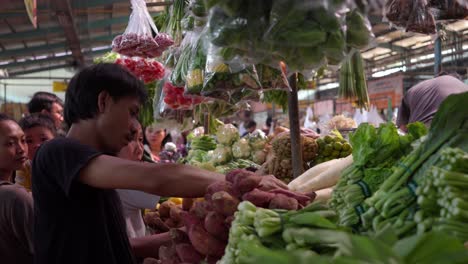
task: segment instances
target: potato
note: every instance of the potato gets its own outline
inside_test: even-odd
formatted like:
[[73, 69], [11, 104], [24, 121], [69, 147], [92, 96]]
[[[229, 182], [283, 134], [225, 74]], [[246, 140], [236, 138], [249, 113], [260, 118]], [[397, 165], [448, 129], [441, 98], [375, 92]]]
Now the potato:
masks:
[[180, 243], [182, 244], [177, 244], [176, 243], [175, 248], [177, 255], [182, 262], [191, 263], [200, 263], [203, 258], [195, 249], [191, 244], [187, 243]]
[[263, 191], [268, 191], [276, 189], [288, 189], [288, 187], [285, 183], [274, 176], [272, 175], [264, 175], [266, 176], [262, 176], [261, 181], [258, 188]]
[[247, 193], [242, 196], [242, 200], [247, 201], [248, 201], [259, 207], [264, 207], [268, 206], [268, 205], [275, 195], [276, 194], [269, 193], [255, 188], [255, 189]]
[[161, 218], [165, 219], [170, 217], [170, 211], [171, 207], [177, 207], [175, 206], [177, 205], [170, 201], [166, 201], [162, 203], [161, 203], [158, 209], [159, 215], [160, 213]]
[[220, 191], [212, 195], [212, 202], [214, 211], [215, 211], [225, 216], [230, 216], [234, 214], [237, 210], [237, 207], [240, 201], [235, 197], [224, 191]]
[[270, 202], [269, 207], [271, 209], [280, 209], [293, 210], [297, 210], [299, 205], [298, 201], [295, 199], [287, 196], [283, 194], [276, 194]]
[[223, 240], [221, 241], [226, 241], [228, 240], [229, 230], [225, 224], [225, 217], [222, 215], [218, 213], [213, 211], [214, 212], [209, 212], [204, 221], [204, 226], [208, 233], [209, 233], [218, 239]]
[[179, 222], [178, 222], [171, 218], [169, 218], [165, 220], [164, 223], [170, 228], [178, 228], [180, 226]]
[[230, 227], [235, 218], [233, 215], [231, 216], [226, 217], [225, 222], [225, 224], [229, 227]]
[[243, 178], [252, 175], [253, 173], [249, 171], [247, 171], [243, 169], [235, 169], [226, 174], [226, 178], [225, 176], [226, 181], [227, 181], [233, 184], [236, 180], [238, 178]]
[[[231, 182], [225, 181], [218, 181], [208, 186], [206, 192], [205, 199], [207, 199], [207, 200], [211, 199], [211, 195], [217, 192], [221, 191], [225, 191], [232, 195], [234, 194], [233, 189], [233, 185]], [[208, 199], [207, 198], [206, 194], [207, 196], [208, 194]]]
[[180, 215], [180, 213], [182, 210], [180, 207], [176, 206], [170, 208], [170, 218], [174, 220], [176, 222], [180, 222], [182, 219]]
[[174, 229], [170, 229], [169, 234], [173, 243], [177, 244], [178, 243], [189, 243], [190, 241], [188, 237], [187, 233], [179, 229], [173, 228]]
[[222, 257], [224, 255], [224, 251], [226, 243], [222, 242], [207, 232], [201, 224], [195, 224], [190, 227], [188, 233], [191, 243], [196, 250], [203, 255]]
[[189, 212], [197, 216], [198, 218], [203, 219], [205, 218], [208, 213], [208, 212], [213, 210], [212, 204], [206, 201], [199, 201], [195, 202], [191, 209], [190, 208]]

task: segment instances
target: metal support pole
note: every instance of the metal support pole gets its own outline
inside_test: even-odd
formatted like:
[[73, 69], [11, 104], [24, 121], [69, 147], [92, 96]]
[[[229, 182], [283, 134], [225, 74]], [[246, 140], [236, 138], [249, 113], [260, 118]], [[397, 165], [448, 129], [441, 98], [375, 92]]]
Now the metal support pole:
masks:
[[[440, 73], [441, 69], [442, 57], [442, 45], [440, 36], [438, 36], [435, 41], [434, 50], [434, 60], [435, 58], [434, 65], [434, 76], [436, 76]], [[441, 28], [439, 26], [439, 25], [437, 25], [437, 29]]]
[[289, 78], [289, 82], [291, 90], [288, 94], [288, 109], [290, 125], [291, 149], [292, 157], [293, 177], [295, 178], [302, 174], [304, 170], [303, 165], [302, 148], [300, 132], [298, 101], [297, 85], [297, 72]]
[[4, 83], [4, 109], [6, 112], [7, 98], [7, 85], [8, 84]]

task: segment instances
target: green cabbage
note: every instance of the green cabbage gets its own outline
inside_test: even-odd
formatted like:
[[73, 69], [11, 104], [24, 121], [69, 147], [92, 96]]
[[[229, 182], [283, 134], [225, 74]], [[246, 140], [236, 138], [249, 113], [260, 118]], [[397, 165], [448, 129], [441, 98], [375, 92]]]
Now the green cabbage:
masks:
[[247, 139], [241, 138], [243, 139], [241, 139], [233, 144], [232, 148], [232, 152], [234, 157], [239, 159], [242, 158], [249, 158], [251, 152], [251, 148]]
[[216, 134], [217, 139], [219, 143], [227, 146], [231, 146], [238, 138], [239, 140], [239, 133], [236, 127], [231, 124], [226, 124], [221, 127], [218, 130]]
[[263, 164], [266, 160], [266, 154], [263, 150], [259, 150], [252, 153], [252, 161], [256, 163], [257, 164]]
[[257, 130], [253, 132], [255, 133], [250, 134], [248, 138], [250, 146], [251, 146], [252, 150], [263, 150], [267, 142], [267, 138], [264, 132], [260, 130]]

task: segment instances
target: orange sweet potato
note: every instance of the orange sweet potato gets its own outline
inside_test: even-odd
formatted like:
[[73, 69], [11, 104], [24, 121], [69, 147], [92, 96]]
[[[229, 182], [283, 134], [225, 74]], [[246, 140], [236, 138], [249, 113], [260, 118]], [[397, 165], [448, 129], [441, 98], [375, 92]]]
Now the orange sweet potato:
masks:
[[237, 207], [240, 201], [235, 197], [224, 191], [219, 191], [221, 192], [214, 193], [212, 196], [212, 203], [214, 211], [215, 211], [225, 216], [230, 216], [234, 214], [237, 210]]
[[229, 231], [225, 223], [225, 217], [222, 215], [218, 213], [213, 211], [213, 212], [208, 213], [204, 221], [204, 226], [208, 233], [209, 233], [218, 239], [222, 240], [223, 241], [228, 241]]
[[269, 207], [271, 209], [280, 209], [293, 210], [297, 210], [299, 206], [299, 202], [295, 199], [279, 193], [280, 194], [276, 194], [270, 202]]
[[256, 188], [251, 191], [247, 193], [246, 193], [242, 196], [242, 200], [247, 201], [248, 201], [259, 207], [264, 207], [268, 206], [268, 205], [275, 195], [271, 193], [260, 190]]

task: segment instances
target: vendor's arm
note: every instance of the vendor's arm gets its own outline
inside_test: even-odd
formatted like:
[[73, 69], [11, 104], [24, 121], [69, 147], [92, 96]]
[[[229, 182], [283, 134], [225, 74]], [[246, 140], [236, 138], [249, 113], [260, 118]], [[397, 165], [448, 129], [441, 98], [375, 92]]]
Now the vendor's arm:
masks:
[[171, 238], [168, 231], [164, 233], [147, 236], [136, 238], [130, 238], [130, 244], [133, 252], [135, 256], [142, 258], [152, 257], [153, 258], [158, 258], [158, 250], [160, 246], [166, 245], [170, 245], [171, 241]]
[[194, 167], [185, 165], [173, 164], [155, 164], [130, 161], [106, 155], [99, 155], [91, 160], [80, 172], [79, 180], [84, 183], [97, 188], [118, 189], [131, 189], [144, 191], [162, 196], [187, 197], [203, 197], [207, 186], [214, 182], [219, 181], [224, 179], [223, 175]]

